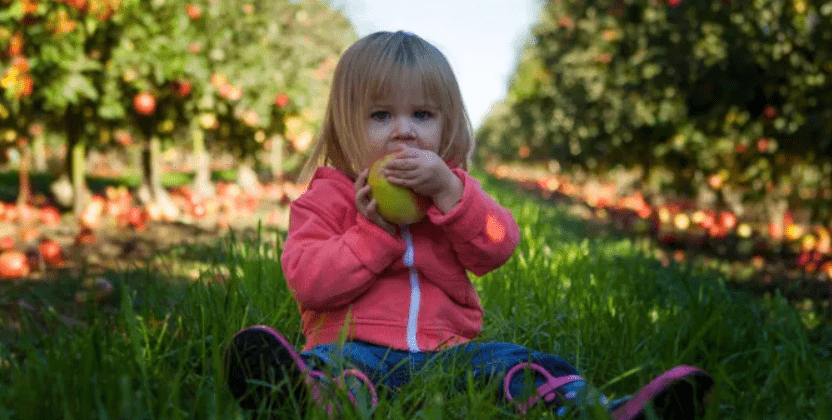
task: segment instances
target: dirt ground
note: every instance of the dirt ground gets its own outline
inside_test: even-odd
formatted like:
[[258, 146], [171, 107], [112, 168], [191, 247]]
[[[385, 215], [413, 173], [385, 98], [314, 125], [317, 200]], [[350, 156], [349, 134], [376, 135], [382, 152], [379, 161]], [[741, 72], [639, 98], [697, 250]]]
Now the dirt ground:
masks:
[[238, 234], [254, 234], [260, 222], [263, 228], [285, 230], [288, 226], [288, 205], [277, 199], [261, 199], [256, 209], [249, 212], [238, 212], [232, 215], [212, 214], [199, 219], [184, 214], [174, 221], [148, 221], [143, 228], [119, 227], [114, 217], [103, 217], [99, 225], [91, 230], [92, 237], [84, 235], [82, 225], [70, 214], [63, 215], [58, 226], [35, 226], [37, 233], [36, 239], [25, 240], [19, 223], [0, 222], [0, 237], [10, 236], [17, 239], [16, 249], [25, 251], [31, 256], [32, 272], [26, 281], [38, 281], [47, 278], [55, 268], [33, 256], [37, 250], [37, 244], [44, 240], [52, 240], [61, 245], [65, 258], [62, 271], [69, 269], [83, 269], [92, 272], [126, 266], [139, 266], [146, 262], [156, 253], [183, 244], [201, 244], [219, 241], [233, 231]]

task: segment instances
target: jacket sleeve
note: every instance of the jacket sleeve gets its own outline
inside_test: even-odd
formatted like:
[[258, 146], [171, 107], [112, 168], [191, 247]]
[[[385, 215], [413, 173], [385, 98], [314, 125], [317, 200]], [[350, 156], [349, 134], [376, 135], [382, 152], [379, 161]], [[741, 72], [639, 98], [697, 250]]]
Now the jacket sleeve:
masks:
[[455, 167], [451, 171], [462, 180], [464, 188], [461, 199], [449, 213], [444, 214], [433, 204], [426, 213], [433, 223], [444, 228], [459, 260], [466, 269], [476, 275], [481, 276], [502, 266], [513, 254], [520, 237], [519, 228], [511, 212], [498, 204], [495, 200], [482, 190], [479, 182], [464, 171]]
[[320, 310], [337, 308], [348, 304], [364, 293], [372, 284], [379, 274], [404, 252], [404, 244], [358, 213], [355, 222], [343, 222], [344, 214], [356, 213], [347, 207], [352, 205], [336, 187], [326, 180], [315, 182], [315, 189], [310, 189], [291, 204], [288, 234], [281, 257], [281, 263], [286, 282], [302, 309]]

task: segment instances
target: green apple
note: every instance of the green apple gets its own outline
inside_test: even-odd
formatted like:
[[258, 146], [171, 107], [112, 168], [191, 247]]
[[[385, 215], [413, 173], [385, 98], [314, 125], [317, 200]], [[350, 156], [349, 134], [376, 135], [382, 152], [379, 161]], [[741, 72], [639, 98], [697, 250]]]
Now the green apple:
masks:
[[424, 217], [431, 201], [426, 197], [417, 194], [407, 188], [390, 183], [381, 172], [388, 162], [394, 158], [393, 153], [382, 156], [371, 165], [368, 177], [368, 183], [371, 188], [372, 197], [377, 201], [377, 211], [386, 220], [395, 224], [411, 224], [419, 221]]

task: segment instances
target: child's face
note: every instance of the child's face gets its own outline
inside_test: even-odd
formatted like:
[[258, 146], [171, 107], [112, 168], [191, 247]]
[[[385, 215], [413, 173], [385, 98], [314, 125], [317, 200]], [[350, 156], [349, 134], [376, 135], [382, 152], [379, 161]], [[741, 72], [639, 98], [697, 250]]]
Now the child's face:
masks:
[[[370, 103], [364, 119], [365, 133], [371, 155], [369, 159], [394, 151], [398, 144], [404, 144], [409, 147], [432, 151], [438, 154], [440, 145], [443, 123], [443, 118], [436, 104], [423, 95], [421, 87], [418, 83], [408, 83], [395, 89], [390, 97], [380, 98], [374, 98]], [[367, 166], [372, 162], [365, 162]]]

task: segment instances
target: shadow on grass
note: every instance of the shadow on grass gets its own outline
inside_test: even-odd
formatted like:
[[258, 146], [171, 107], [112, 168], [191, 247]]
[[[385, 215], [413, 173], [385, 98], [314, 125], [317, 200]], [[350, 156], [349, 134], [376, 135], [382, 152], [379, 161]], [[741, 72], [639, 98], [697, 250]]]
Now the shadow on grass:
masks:
[[[240, 260], [241, 254], [240, 247], [250, 248], [257, 244], [268, 247], [283, 240], [283, 233], [275, 229], [231, 231], [222, 235], [190, 225], [180, 224], [155, 224], [143, 235], [101, 238], [95, 245], [71, 245], [69, 251], [77, 257], [59, 268], [50, 267], [39, 273], [39, 278], [24, 278], [0, 281], [0, 343], [14, 349], [14, 343], [26, 332], [23, 323], [46, 335], [59, 328], [83, 326], [106, 319], [114, 323], [125, 289], [129, 291], [132, 310], [150, 321], [163, 319], [183, 303], [191, 288], [203, 285], [220, 287], [238, 274], [229, 266], [252, 263]], [[170, 243], [172, 230], [182, 242]]]
[[[107, 187], [113, 187], [126, 186], [130, 189], [135, 189], [140, 185], [141, 179], [139, 175], [126, 175], [119, 177], [106, 177], [86, 176], [86, 182], [88, 187], [93, 194], [103, 195]], [[7, 202], [16, 202], [19, 191], [19, 171], [12, 170], [0, 172], [0, 201]], [[34, 172], [29, 175], [32, 194], [41, 194], [54, 202], [50, 187], [57, 178], [51, 174]], [[162, 173], [162, 185], [167, 188], [171, 188], [188, 184], [194, 180], [196, 174], [192, 172], [181, 172], [177, 173]], [[233, 182], [236, 178], [236, 172], [232, 170], [220, 170], [212, 172], [212, 182]]]

